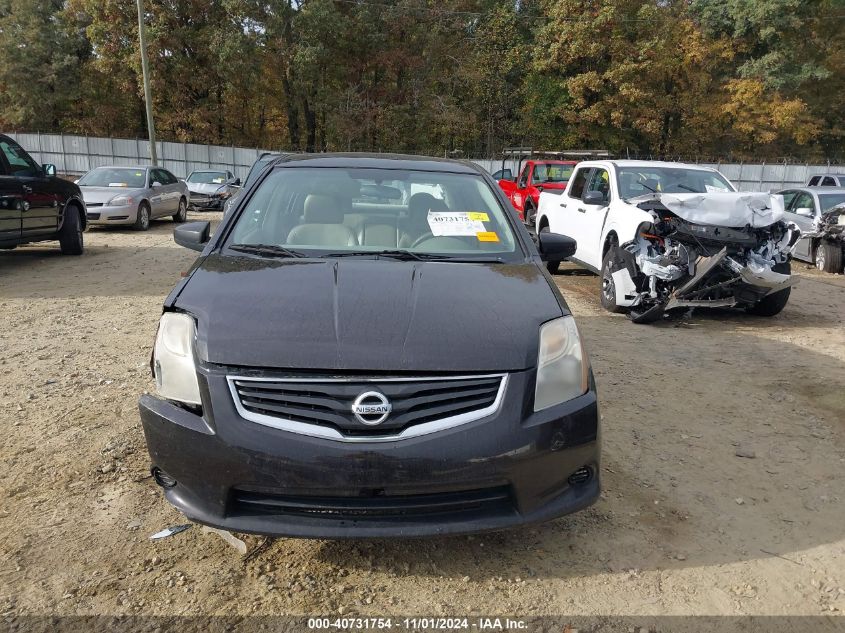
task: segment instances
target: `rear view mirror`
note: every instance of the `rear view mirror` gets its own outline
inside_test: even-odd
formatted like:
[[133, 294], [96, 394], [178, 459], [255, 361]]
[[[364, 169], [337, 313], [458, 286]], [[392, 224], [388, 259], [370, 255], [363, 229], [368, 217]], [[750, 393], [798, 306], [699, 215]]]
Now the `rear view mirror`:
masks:
[[205, 221], [182, 224], [174, 230], [174, 241], [181, 246], [197, 251], [202, 251], [209, 240], [210, 236], [210, 222]]
[[577, 248], [577, 244], [576, 240], [568, 236], [560, 234], [547, 232], [541, 232], [538, 237], [539, 241], [539, 251], [544, 261], [560, 261], [568, 258], [575, 254]]
[[606, 198], [604, 194], [598, 191], [588, 191], [583, 194], [582, 200], [585, 204], [590, 205], [602, 205], [606, 203]]
[[796, 214], [805, 217], [813, 217], [814, 214], [812, 209], [810, 208], [803, 207], [801, 208], [796, 209]]
[[55, 176], [56, 174], [56, 168], [54, 164], [45, 164], [44, 163], [43, 168], [45, 175], [50, 176]]

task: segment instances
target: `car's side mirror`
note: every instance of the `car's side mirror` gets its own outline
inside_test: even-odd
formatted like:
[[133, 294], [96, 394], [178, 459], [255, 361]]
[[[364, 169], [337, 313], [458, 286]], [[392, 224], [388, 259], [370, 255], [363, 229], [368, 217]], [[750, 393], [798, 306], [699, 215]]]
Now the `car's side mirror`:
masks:
[[813, 217], [814, 215], [813, 210], [810, 208], [803, 207], [801, 208], [796, 209], [795, 213], [798, 215], [805, 217]]
[[43, 168], [45, 175], [50, 176], [55, 176], [56, 174], [56, 168], [54, 164], [45, 164], [44, 163]]
[[577, 248], [577, 244], [576, 240], [568, 236], [560, 234], [548, 232], [541, 232], [538, 237], [539, 241], [539, 251], [542, 257], [546, 261], [560, 261], [568, 258], [575, 254]]
[[162, 185], [163, 184], [158, 181], [154, 181], [151, 186], [153, 188], [161, 187]]
[[210, 222], [204, 221], [183, 224], [174, 229], [174, 241], [179, 245], [197, 251], [202, 251], [210, 238]]
[[242, 182], [240, 178], [236, 178], [233, 183], [235, 187], [236, 186], [241, 186], [241, 182]]
[[583, 194], [582, 200], [585, 204], [590, 205], [602, 205], [606, 203], [606, 196], [602, 193], [598, 191], [588, 191]]

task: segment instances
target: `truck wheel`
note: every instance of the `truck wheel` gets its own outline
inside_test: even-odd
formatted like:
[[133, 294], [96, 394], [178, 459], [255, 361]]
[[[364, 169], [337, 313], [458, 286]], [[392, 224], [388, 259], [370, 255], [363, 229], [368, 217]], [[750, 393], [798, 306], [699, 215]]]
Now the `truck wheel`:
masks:
[[530, 227], [534, 226], [536, 212], [533, 207], [533, 202], [528, 197], [524, 205], [524, 224]]
[[[559, 272], [560, 261], [548, 261], [544, 263], [549, 273], [553, 275]], [[540, 230], [540, 233], [547, 233], [551, 231], [548, 225], [544, 225]]]
[[611, 267], [612, 259], [612, 250], [617, 247], [613, 244], [605, 255], [602, 261], [601, 274], [600, 301], [603, 308], [612, 313], [620, 313], [624, 311], [624, 308], [617, 305], [615, 299], [616, 294], [615, 285], [612, 275]]
[[[746, 312], [753, 315], [769, 317], [777, 315], [783, 310], [787, 303], [791, 292], [791, 287], [788, 287], [783, 290], [768, 295], [752, 306], [746, 308]], [[783, 274], [791, 274], [791, 266], [790, 262], [786, 262], [775, 265], [772, 269], [775, 272]]]
[[137, 211], [136, 220], [133, 226], [134, 229], [141, 231], [145, 231], [149, 229], [150, 225], [150, 207], [146, 201], [140, 203]]
[[59, 240], [62, 253], [68, 255], [81, 255], [84, 249], [83, 230], [80, 216], [78, 208], [74, 205], [66, 206], [64, 220], [61, 228], [59, 232]]
[[830, 241], [825, 241], [818, 244], [815, 255], [815, 265], [821, 271], [832, 273], [839, 273], [843, 270], [842, 247], [835, 243]]

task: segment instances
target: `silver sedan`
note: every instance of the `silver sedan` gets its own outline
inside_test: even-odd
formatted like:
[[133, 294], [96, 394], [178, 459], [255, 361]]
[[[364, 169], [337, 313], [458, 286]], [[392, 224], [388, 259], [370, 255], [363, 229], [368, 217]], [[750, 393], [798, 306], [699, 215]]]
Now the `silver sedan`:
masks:
[[87, 216], [89, 225], [130, 225], [139, 230], [148, 230], [151, 220], [163, 217], [170, 217], [176, 222], [186, 221], [189, 193], [187, 185], [165, 169], [151, 166], [135, 167], [96, 167], [78, 180], [87, 209]]

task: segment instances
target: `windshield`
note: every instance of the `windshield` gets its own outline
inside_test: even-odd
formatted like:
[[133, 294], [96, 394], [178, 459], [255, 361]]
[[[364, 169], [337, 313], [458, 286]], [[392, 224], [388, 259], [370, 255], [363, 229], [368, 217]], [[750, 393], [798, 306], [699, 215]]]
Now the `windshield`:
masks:
[[650, 167], [621, 167], [619, 171], [619, 178], [620, 198], [627, 199], [658, 192], [663, 193], [697, 193], [730, 192], [736, 191], [732, 185], [718, 173], [706, 170], [690, 168]]
[[840, 194], [820, 194], [818, 195], [821, 211], [823, 213], [838, 205], [845, 203], [845, 192]]
[[101, 187], [134, 188], [144, 188], [146, 185], [146, 172], [144, 169], [130, 168], [119, 168], [103, 167], [94, 169], [86, 174], [79, 180], [78, 185], [82, 186]]
[[341, 168], [288, 168], [277, 169], [265, 179], [247, 202], [228, 239], [227, 246], [261, 245], [263, 254], [280, 252], [280, 247], [315, 256], [360, 254], [374, 256], [380, 251], [400, 251], [423, 255], [494, 257], [514, 261], [522, 256], [507, 218], [490, 187], [477, 175], [419, 171]]
[[202, 184], [224, 184], [227, 180], [225, 172], [205, 171], [200, 172], [193, 172], [188, 178], [186, 182]]
[[563, 183], [568, 181], [574, 169], [574, 165], [556, 164], [541, 164], [534, 165], [533, 184], [552, 183]]

